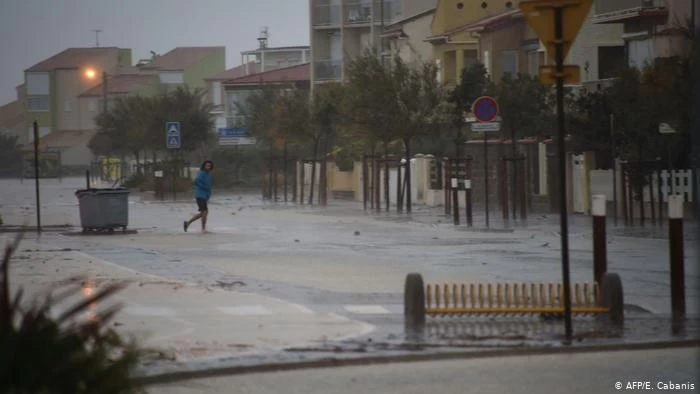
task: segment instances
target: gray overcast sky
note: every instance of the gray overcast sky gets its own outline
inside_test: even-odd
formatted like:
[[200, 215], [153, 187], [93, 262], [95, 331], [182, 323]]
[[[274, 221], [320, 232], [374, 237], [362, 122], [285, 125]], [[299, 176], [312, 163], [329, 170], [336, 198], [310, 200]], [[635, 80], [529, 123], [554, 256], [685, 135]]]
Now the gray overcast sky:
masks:
[[308, 0], [0, 0], [0, 106], [16, 98], [14, 87], [23, 83], [23, 70], [69, 47], [87, 47], [95, 45], [95, 34], [90, 30], [98, 28], [104, 31], [100, 36], [100, 46], [114, 46], [132, 49], [133, 61], [148, 57], [151, 50], [161, 54], [177, 46], [226, 46], [227, 68], [240, 64], [240, 51], [257, 48], [257, 39], [261, 26], [269, 26], [270, 46], [309, 45]]

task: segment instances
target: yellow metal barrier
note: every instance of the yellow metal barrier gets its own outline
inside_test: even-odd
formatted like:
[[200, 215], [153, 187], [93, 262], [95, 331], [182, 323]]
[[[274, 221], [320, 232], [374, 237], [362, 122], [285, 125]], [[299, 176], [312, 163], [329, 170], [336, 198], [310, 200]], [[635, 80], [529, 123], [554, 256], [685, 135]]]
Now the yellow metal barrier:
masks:
[[[489, 283], [485, 286], [480, 283], [478, 285], [472, 284], [467, 285], [463, 284], [450, 284], [434, 285], [428, 284], [425, 289], [425, 315], [504, 314], [564, 314], [563, 288], [562, 284], [547, 283], [532, 284], [504, 283]], [[591, 286], [587, 283], [582, 284], [576, 283], [571, 286], [572, 314], [589, 314], [608, 313], [610, 309], [600, 304], [599, 286], [596, 282]]]

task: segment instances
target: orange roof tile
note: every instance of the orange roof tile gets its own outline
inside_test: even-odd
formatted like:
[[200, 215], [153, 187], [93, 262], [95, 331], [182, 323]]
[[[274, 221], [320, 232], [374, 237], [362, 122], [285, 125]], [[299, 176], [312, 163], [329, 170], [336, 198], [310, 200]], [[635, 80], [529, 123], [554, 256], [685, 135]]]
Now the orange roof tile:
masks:
[[257, 73], [256, 63], [255, 61], [251, 61], [246, 64], [241, 65], [222, 72], [209, 77], [205, 78], [205, 80], [219, 80], [223, 81], [237, 78]]
[[259, 73], [225, 81], [222, 83], [229, 86], [234, 85], [251, 85], [267, 83], [291, 82], [306, 81], [310, 80], [310, 63], [304, 63], [302, 64], [273, 70]]
[[25, 70], [27, 72], [47, 72], [59, 69], [74, 69], [82, 67], [98, 59], [106, 56], [110, 54], [118, 55], [119, 48], [113, 47], [97, 47], [93, 48], [69, 48], [51, 57], [36, 64]]

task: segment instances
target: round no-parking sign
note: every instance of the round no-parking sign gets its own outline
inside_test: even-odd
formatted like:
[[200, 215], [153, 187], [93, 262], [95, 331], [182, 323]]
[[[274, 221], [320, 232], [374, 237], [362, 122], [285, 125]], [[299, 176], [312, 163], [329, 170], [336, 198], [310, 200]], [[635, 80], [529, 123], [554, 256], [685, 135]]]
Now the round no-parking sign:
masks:
[[498, 114], [499, 110], [498, 104], [494, 98], [487, 96], [483, 96], [476, 99], [473, 103], [472, 108], [472, 112], [478, 121], [483, 122], [490, 122], [494, 120]]

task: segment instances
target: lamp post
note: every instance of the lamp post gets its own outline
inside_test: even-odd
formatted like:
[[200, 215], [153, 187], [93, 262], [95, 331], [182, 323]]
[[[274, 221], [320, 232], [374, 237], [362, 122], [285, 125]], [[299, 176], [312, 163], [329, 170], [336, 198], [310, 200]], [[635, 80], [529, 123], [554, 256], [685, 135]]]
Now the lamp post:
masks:
[[[102, 112], [105, 116], [108, 111], [108, 73], [103, 70], [102, 73], [102, 85], [103, 107]], [[94, 69], [88, 68], [85, 72], [85, 77], [90, 80], [93, 80], [97, 78], [97, 73]], [[86, 170], [87, 188], [90, 189], [90, 183], [89, 181], [90, 177], [89, 170]]]
[[[103, 70], [102, 73], [102, 83], [103, 89], [102, 93], [103, 97], [103, 113], [106, 114], [108, 110], [107, 102], [108, 82], [108, 73]], [[85, 71], [85, 75], [89, 80], [93, 80], [97, 78], [97, 73], [95, 70], [90, 68]]]

